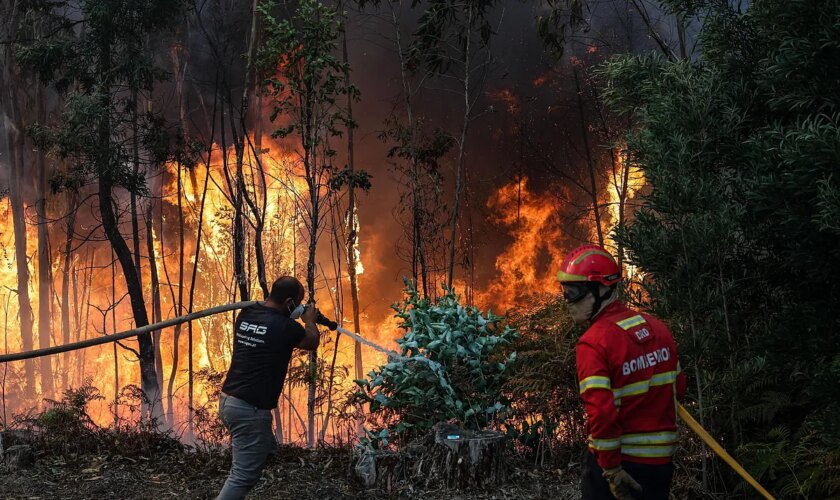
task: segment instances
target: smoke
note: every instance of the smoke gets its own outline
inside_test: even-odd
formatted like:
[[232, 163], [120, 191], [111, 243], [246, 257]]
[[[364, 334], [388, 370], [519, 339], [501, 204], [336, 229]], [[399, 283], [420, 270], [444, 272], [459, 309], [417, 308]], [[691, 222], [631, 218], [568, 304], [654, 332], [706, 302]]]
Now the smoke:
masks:
[[[491, 18], [498, 28], [490, 44], [494, 58], [487, 70], [466, 146], [467, 179], [459, 237], [472, 236], [472, 251], [459, 244], [459, 262], [469, 259], [469, 268], [455, 267], [460, 293], [473, 275], [476, 303], [502, 311], [535, 291], [550, 291], [562, 250], [592, 237], [585, 193], [574, 182], [587, 166], [582, 137], [588, 134], [598, 166], [609, 165], [609, 149], [600, 147], [603, 137], [580, 123], [579, 96], [588, 122], [597, 122], [598, 113], [583, 66], [572, 66], [572, 57], [588, 68], [615, 52], [655, 49], [633, 12], [621, 11], [614, 2], [593, 3], [588, 32], [569, 38], [566, 55], [559, 60], [547, 55], [533, 25], [540, 6], [500, 1]], [[174, 37], [155, 38], [154, 53], [158, 65], [168, 70], [172, 78], [156, 86], [149, 107], [164, 111], [170, 124], [178, 123], [181, 106], [175, 78], [182, 74], [186, 135], [215, 145], [214, 175], [204, 219], [196, 309], [229, 301], [233, 291], [231, 207], [225, 196], [224, 173], [220, 171], [221, 154], [231, 154], [231, 123], [241, 126], [239, 112], [246, 75], [245, 56], [250, 28], [250, 2], [224, 0], [198, 3], [201, 9]], [[358, 195], [359, 245], [364, 273], [359, 276], [363, 334], [383, 341], [398, 333], [388, 305], [401, 299], [402, 278], [412, 273], [404, 254], [404, 232], [397, 209], [405, 187], [387, 154], [392, 145], [379, 139], [387, 119], [401, 110], [400, 61], [387, 11], [351, 12], [347, 30], [353, 83], [361, 89], [361, 102], [355, 105], [356, 167], [372, 174], [372, 190]], [[103, 238], [91, 186], [83, 189], [84, 206], [78, 213], [72, 270], [75, 339], [129, 328], [132, 321], [127, 299], [109, 313], [106, 309], [123, 295], [124, 287]], [[195, 248], [196, 212], [205, 175], [202, 164], [184, 174], [185, 231], [181, 233], [176, 198], [176, 168], [150, 170], [146, 178], [151, 197], [142, 199], [141, 212], [153, 200], [153, 247], [159, 274], [163, 318], [178, 314], [180, 236], [184, 235], [185, 287], [189, 287]], [[288, 223], [291, 200], [278, 198], [265, 246], [269, 282], [306, 258], [305, 228]], [[430, 125], [458, 134], [464, 104], [447, 79], [429, 79], [413, 100], [415, 113]], [[103, 392], [137, 379], [136, 366], [122, 351], [113, 367], [120, 367], [119, 377], [110, 375], [114, 356], [110, 348], [90, 351], [68, 364], [78, 377], [94, 374]], [[220, 316], [195, 323], [196, 366], [223, 370], [229, 355], [230, 316]], [[267, 158], [276, 165], [291, 159], [285, 145], [266, 138], [276, 126], [268, 120], [272, 104], [253, 99], [247, 122], [250, 132], [262, 125]], [[328, 313], [337, 250], [328, 231], [323, 234], [318, 253], [319, 305]], [[443, 182], [441, 217], [452, 204], [456, 156], [452, 151], [440, 163]], [[64, 264], [65, 219], [57, 219], [49, 228], [55, 277]], [[8, 254], [2, 284], [14, 289], [12, 231], [4, 231], [2, 243]], [[404, 50], [413, 32], [419, 10], [405, 9], [399, 22]], [[24, 204], [35, 204], [30, 147], [24, 165]], [[168, 378], [176, 344], [170, 330], [163, 333], [162, 361]], [[145, 220], [139, 221], [144, 288], [150, 284]], [[131, 234], [127, 192], [118, 190], [123, 234]], [[331, 138], [338, 170], [347, 162], [345, 138]], [[63, 195], [50, 194], [48, 210], [55, 218], [66, 209]], [[0, 149], [0, 182], [8, 184], [10, 149]], [[4, 146], [13, 125], [7, 114], [0, 110]], [[181, 360], [175, 387], [185, 384], [185, 369]], [[56, 158], [49, 159], [50, 169], [65, 168]], [[351, 317], [348, 298], [342, 316]], [[37, 241], [31, 224], [30, 247]], [[182, 333], [179, 345], [184, 353], [186, 340]], [[340, 351], [340, 360], [350, 360], [349, 354]], [[367, 364], [378, 358], [365, 353]], [[282, 190], [278, 179], [273, 195]], [[260, 299], [259, 286], [251, 294]]]
[[[655, 50], [634, 11], [620, 10], [616, 3], [595, 2], [587, 31], [569, 38], [564, 56], [559, 61], [546, 53], [533, 25], [541, 6], [517, 4], [515, 9], [501, 1], [493, 16], [498, 30], [490, 43], [494, 60], [485, 78], [483, 93], [476, 103], [481, 116], [472, 124], [467, 146], [466, 212], [462, 220], [462, 231], [471, 227], [476, 290], [487, 291], [505, 281], [504, 286], [517, 287], [516, 276], [501, 269], [499, 259], [506, 251], [531, 251], [542, 246], [543, 250], [531, 260], [537, 270], [549, 269], [560, 248], [587, 240], [590, 223], [580, 209], [581, 194], [541, 162], [529, 144], [537, 144], [551, 156], [556, 166], [573, 176], [584, 167], [584, 157], [563, 144], [575, 144], [583, 148], [570, 61], [574, 57], [596, 63], [617, 52]], [[362, 102], [358, 109], [357, 164], [374, 174], [372, 194], [360, 197], [359, 210], [362, 229], [360, 244], [367, 271], [361, 280], [363, 301], [373, 317], [389, 314], [380, 304], [385, 298], [398, 299], [403, 277], [410, 274], [409, 265], [397, 256], [395, 240], [403, 231], [395, 217], [386, 217], [399, 202], [400, 187], [385, 158], [388, 146], [377, 139], [378, 132], [400, 101], [399, 62], [393, 43], [393, 28], [387, 15], [373, 17], [367, 12], [353, 15], [348, 30], [351, 34], [350, 56], [354, 82], [361, 88]], [[544, 231], [525, 233], [537, 238], [563, 234], [563, 238], [516, 247], [526, 229], [508, 222], [499, 210], [516, 210], [509, 202], [500, 207], [499, 194], [504, 188], [527, 178], [530, 201], [556, 213], [542, 221]], [[462, 97], [452, 92], [445, 80], [431, 80], [417, 98], [415, 108], [432, 123], [454, 132], [459, 128], [463, 108]], [[445, 179], [444, 201], [451, 207], [455, 159], [453, 154], [443, 160]], [[413, 29], [409, 17], [401, 32], [404, 46]], [[484, 300], [493, 302], [495, 294], [483, 293]], [[456, 269], [456, 276], [467, 279], [463, 269]], [[597, 118], [589, 108], [587, 120]]]

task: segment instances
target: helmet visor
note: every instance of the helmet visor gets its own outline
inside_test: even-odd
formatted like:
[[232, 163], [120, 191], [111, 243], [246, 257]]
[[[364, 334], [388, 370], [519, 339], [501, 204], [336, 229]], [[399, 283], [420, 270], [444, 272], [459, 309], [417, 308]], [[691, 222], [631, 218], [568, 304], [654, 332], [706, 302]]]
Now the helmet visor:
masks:
[[563, 296], [566, 302], [570, 304], [577, 302], [584, 298], [590, 291], [586, 283], [562, 283], [563, 291]]

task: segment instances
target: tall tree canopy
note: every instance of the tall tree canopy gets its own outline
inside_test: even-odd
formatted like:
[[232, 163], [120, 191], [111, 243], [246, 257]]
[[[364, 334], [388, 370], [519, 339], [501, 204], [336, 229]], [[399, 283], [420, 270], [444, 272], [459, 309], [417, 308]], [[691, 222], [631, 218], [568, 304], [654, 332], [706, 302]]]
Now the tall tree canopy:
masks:
[[[123, 188], [133, 193], [145, 192], [145, 177], [131, 161], [137, 148], [138, 92], [151, 90], [156, 82], [165, 78], [166, 74], [155, 63], [150, 46], [150, 36], [174, 26], [186, 4], [181, 1], [82, 0], [78, 2], [66, 1], [44, 1], [32, 2], [27, 13], [27, 27], [35, 36], [31, 41], [23, 41], [16, 47], [19, 64], [34, 71], [65, 100], [64, 112], [59, 126], [49, 128], [37, 123], [30, 128], [36, 142], [65, 160], [70, 166], [68, 173], [53, 175], [53, 189], [76, 189], [87, 184], [96, 185], [98, 206], [103, 230], [122, 268], [136, 326], [149, 325], [140, 277], [131, 251], [120, 230], [119, 211], [113, 190]], [[142, 388], [151, 406], [150, 416], [160, 417], [160, 388], [154, 363], [154, 348], [150, 334], [138, 336], [138, 356], [141, 367]], [[172, 153], [162, 131], [160, 117], [148, 112], [143, 118], [142, 142], [150, 164], [160, 164]], [[36, 36], [49, 28], [50, 36]]]
[[840, 149], [840, 3], [774, 0], [754, 1], [745, 12], [734, 9], [727, 2], [667, 1], [680, 15], [702, 19], [702, 54], [697, 60], [671, 62], [655, 55], [623, 56], [612, 59], [601, 72], [608, 82], [607, 99], [615, 109], [633, 115], [638, 126], [628, 136], [630, 156], [640, 165], [653, 188], [635, 222], [618, 233], [621, 241], [631, 250], [631, 260], [646, 272], [646, 304], [671, 321], [682, 348], [682, 361], [692, 379], [691, 391], [705, 424], [726, 441], [767, 485], [781, 495], [836, 495], [840, 490], [840, 387], [836, 382], [840, 373], [840, 323], [835, 308], [840, 298], [840, 182], [837, 177]]

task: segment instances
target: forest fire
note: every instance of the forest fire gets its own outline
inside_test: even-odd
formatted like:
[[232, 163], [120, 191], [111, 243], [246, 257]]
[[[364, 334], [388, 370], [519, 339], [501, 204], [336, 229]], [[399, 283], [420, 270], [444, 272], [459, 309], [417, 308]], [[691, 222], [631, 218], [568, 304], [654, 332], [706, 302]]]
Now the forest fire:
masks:
[[[258, 497], [332, 498], [439, 497], [569, 498], [592, 491], [629, 499], [635, 490], [659, 498], [749, 496], [742, 479], [764, 497], [840, 498], [839, 397], [831, 383], [840, 365], [838, 332], [840, 193], [836, 172], [840, 126], [837, 9], [832, 2], [560, 2], [362, 1], [0, 0], [0, 496], [242, 498], [251, 488]], [[277, 450], [281, 465], [264, 463]]]
[[[142, 190], [116, 189], [113, 194], [119, 236], [124, 239], [138, 276], [141, 299], [151, 323], [239, 300], [262, 299], [274, 278], [281, 276], [314, 277], [313, 296], [323, 313], [354, 329], [353, 306], [359, 309], [360, 332], [379, 342], [389, 343], [402, 333], [388, 306], [401, 298], [392, 283], [408, 273], [391, 257], [401, 235], [379, 217], [385, 208], [376, 196], [348, 206], [348, 190], [356, 181], [354, 172], [338, 170], [348, 154], [333, 150], [334, 129], [345, 117], [330, 108], [317, 109], [323, 124], [316, 137], [300, 136], [307, 127], [289, 99], [310, 69], [304, 42], [296, 42], [276, 58], [271, 84], [253, 82], [243, 90], [251, 114], [237, 123], [209, 113], [210, 92], [197, 86], [190, 91], [179, 67], [191, 57], [187, 44], [173, 45], [174, 89], [181, 101], [175, 117], [150, 117], [160, 106], [151, 93], [137, 106], [150, 114], [146, 127], [172, 119], [182, 128], [169, 141], [168, 160], [153, 159], [138, 135], [138, 124], [113, 131], [111, 141], [134, 143], [120, 160], [144, 180]], [[559, 289], [555, 276], [566, 249], [588, 239], [613, 247], [609, 230], [629, 217], [628, 203], [645, 182], [617, 150], [612, 166], [590, 162], [594, 206], [564, 206], [559, 200], [581, 199], [580, 183], [533, 181], [527, 172], [497, 184], [477, 203], [490, 211], [485, 220], [502, 238], [490, 245], [492, 264], [476, 280], [467, 246], [446, 256], [444, 239], [465, 239], [465, 220], [482, 214], [482, 210], [448, 214], [440, 165], [450, 166], [457, 158], [442, 139], [427, 141], [410, 121], [390, 135], [405, 142], [401, 153], [387, 156], [403, 160], [412, 197], [412, 268], [421, 287], [417, 270], [436, 284], [423, 292], [434, 297], [446, 281], [470, 303], [502, 313], [519, 303], [555, 296]], [[32, 206], [24, 206], [29, 301], [14, 293], [23, 281], [16, 261], [12, 199], [3, 199], [3, 264], [0, 274], [7, 320], [5, 352], [26, 351], [25, 338], [43, 347], [107, 335], [135, 328], [137, 312], [126, 270], [100, 209], [95, 182], [44, 193], [24, 179], [12, 179]], [[13, 412], [44, 404], [42, 399], [59, 397], [62, 390], [90, 382], [104, 397], [91, 403], [91, 418], [100, 425], [141, 420], [138, 391], [125, 388], [141, 384], [142, 350], [132, 340], [6, 366], [10, 373], [3, 383], [3, 400]], [[202, 318], [154, 334], [154, 361], [164, 426], [192, 440], [195, 410], [216, 403], [219, 375], [225, 373], [232, 358], [233, 313]], [[276, 414], [279, 437], [301, 443], [314, 426], [322, 439], [351, 439], [357, 433], [337, 418], [355, 378], [386, 361], [382, 353], [365, 350], [359, 367], [351, 341], [327, 334], [314, 363], [296, 355]], [[526, 99], [508, 83], [479, 92], [505, 116], [523, 119], [534, 99]], [[70, 177], [72, 163], [59, 152], [32, 149], [33, 158], [48, 159], [54, 178]], [[339, 76], [322, 68], [325, 88], [337, 93], [322, 100], [336, 105]], [[541, 76], [521, 75], [526, 86], [547, 88], [551, 72], [539, 71]], [[18, 309], [24, 301], [32, 311], [33, 331], [26, 333]], [[315, 385], [314, 423], [304, 421], [311, 383]], [[506, 127], [493, 127], [493, 141], [512, 140]], [[367, 302], [352, 305], [351, 262], [357, 283], [355, 292]], [[41, 303], [50, 304], [49, 326], [39, 323]], [[356, 152], [369, 162], [378, 152], [369, 144]], [[48, 257], [49, 277], [40, 277], [42, 257]], [[36, 216], [34, 202], [45, 198], [45, 213]], [[444, 269], [457, 263], [466, 276]], [[464, 141], [457, 160], [467, 164]], [[189, 127], [195, 138], [178, 135]], [[569, 231], [569, 219], [583, 232]], [[46, 243], [38, 230], [47, 225]], [[470, 153], [480, 162], [483, 151]], [[195, 100], [192, 112], [183, 103]], [[39, 255], [42, 243], [50, 255]], [[267, 118], [284, 111], [276, 122]]]
[[[161, 205], [150, 203], [142, 207], [151, 241], [140, 245], [149, 249], [140, 266], [144, 292], [153, 305], [151, 265], [156, 258], [160, 320], [237, 300], [231, 243], [233, 208], [226, 165], [237, 160], [232, 146], [223, 160], [216, 145], [209, 156], [190, 169], [171, 161], [151, 184], [157, 184]], [[512, 293], [518, 301], [550, 296], [559, 290], [555, 277], [567, 240], [550, 193], [535, 194], [527, 177], [501, 187], [486, 203], [493, 215], [489, 221], [506, 229], [512, 241], [496, 258], [496, 275], [487, 286], [474, 290], [475, 303], [504, 312], [515, 303], [502, 298], [511, 296], [510, 283], [517, 283]], [[262, 217], [266, 222], [262, 232], [267, 276], [279, 276], [301, 270], [303, 260], [299, 197], [306, 190], [293, 155], [276, 148], [268, 137], [263, 139], [259, 165], [251, 155], [245, 159], [244, 182], [264, 200]], [[224, 372], [230, 361], [232, 325], [231, 316], [214, 316], [194, 321], [192, 346], [183, 327], [158, 333], [160, 375], [167, 425], [183, 429], [189, 419], [187, 391], [192, 373]], [[93, 241], [72, 255], [68, 295], [72, 312], [70, 340], [76, 340], [128, 330], [134, 326], [128, 303], [115, 286], [119, 269], [106, 245]], [[99, 423], [135, 418], [121, 389], [139, 377], [138, 364], [132, 360], [131, 345], [105, 346], [54, 358], [53, 371], [67, 371], [70, 387], [89, 381], [108, 398], [93, 405], [91, 416]], [[615, 167], [604, 187], [603, 204], [613, 225], [627, 217], [628, 204], [644, 184], [644, 178], [617, 150]], [[348, 308], [341, 303], [348, 278], [333, 255], [334, 272], [324, 274], [317, 293], [320, 308], [346, 322]], [[22, 350], [19, 336], [9, 334], [18, 328], [13, 293], [17, 283], [13, 253], [4, 252], [1, 279], [6, 293], [3, 302], [8, 318], [4, 338], [6, 352]], [[305, 405], [305, 387], [292, 381], [280, 405], [280, 414], [289, 419], [285, 438], [294, 440], [305, 434], [299, 420], [291, 417]], [[363, 315], [362, 332], [384, 342], [397, 336], [397, 324], [392, 318], [373, 323]], [[354, 362], [350, 343], [345, 341], [335, 353], [324, 352], [324, 364], [335, 356], [334, 366], [352, 366]], [[356, 239], [356, 275], [364, 274], [364, 261], [375, 258], [387, 249], [368, 247], [361, 249]], [[193, 385], [193, 406], [200, 407], [213, 399], [212, 387], [198, 380]], [[4, 199], [3, 206], [5, 248], [13, 247], [9, 203]], [[5, 391], [8, 407], [20, 408], [22, 385], [9, 385]], [[30, 296], [39, 297], [35, 259], [28, 261]], [[382, 354], [366, 353], [364, 372], [382, 362]], [[33, 244], [38, 239], [34, 225], [28, 225], [28, 255], [36, 254]], [[61, 276], [64, 256], [52, 256], [52, 276]], [[352, 387], [351, 377], [343, 377], [335, 386], [336, 396]], [[253, 272], [248, 285], [254, 297], [261, 298], [262, 290]], [[52, 229], [52, 248], [59, 248], [63, 235], [60, 226]], [[254, 247], [248, 243], [247, 265], [255, 264]], [[68, 209], [55, 199], [50, 208], [56, 214]], [[19, 374], [8, 379], [21, 382], [21, 363], [11, 368]], [[55, 280], [55, 294], [62, 295], [62, 281]], [[347, 217], [333, 212], [332, 218], [347, 223]], [[202, 233], [200, 245], [195, 241], [200, 220]], [[32, 301], [33, 316], [38, 318], [38, 303]], [[359, 217], [356, 211], [353, 219], [358, 232]], [[128, 223], [123, 223], [124, 232], [131, 233]], [[326, 350], [335, 350], [333, 338]], [[186, 366], [188, 357], [193, 358], [192, 366]]]

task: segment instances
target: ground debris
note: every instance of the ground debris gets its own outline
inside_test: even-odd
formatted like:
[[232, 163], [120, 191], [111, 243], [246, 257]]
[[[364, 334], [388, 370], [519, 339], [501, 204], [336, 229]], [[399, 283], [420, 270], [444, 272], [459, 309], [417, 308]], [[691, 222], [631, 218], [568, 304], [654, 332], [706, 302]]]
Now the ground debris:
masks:
[[[122, 499], [175, 497], [188, 498], [213, 498], [222, 486], [230, 466], [230, 455], [226, 452], [195, 452], [184, 449], [155, 455], [129, 457], [116, 454], [107, 456], [78, 454], [74, 457], [43, 456], [30, 468], [0, 473], [0, 498], [118, 498]], [[462, 500], [517, 498], [579, 499], [576, 478], [558, 474], [556, 470], [513, 466], [507, 483], [487, 490], [452, 491], [442, 485], [419, 488], [415, 485], [406, 485], [388, 492], [367, 489], [352, 475], [353, 453], [350, 448], [326, 448], [310, 450], [284, 445], [265, 469], [262, 479], [248, 497], [253, 499], [290, 498], [326, 500], [390, 498], [413, 499], [456, 498]]]

